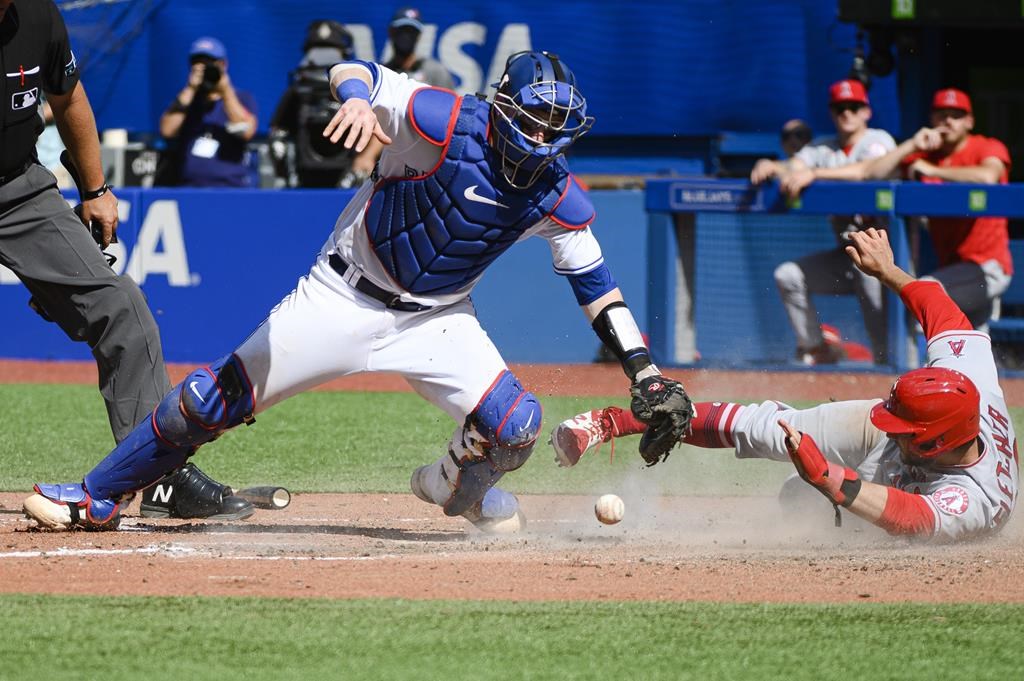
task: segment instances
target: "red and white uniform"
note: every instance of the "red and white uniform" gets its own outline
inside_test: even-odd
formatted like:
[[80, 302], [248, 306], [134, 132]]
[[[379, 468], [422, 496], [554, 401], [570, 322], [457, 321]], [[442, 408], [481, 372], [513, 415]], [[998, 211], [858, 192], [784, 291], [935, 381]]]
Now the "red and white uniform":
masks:
[[948, 540], [961, 539], [998, 531], [1006, 522], [1014, 509], [1018, 488], [1018, 457], [1014, 428], [998, 380], [990, 339], [986, 334], [976, 331], [936, 282], [918, 281], [904, 287], [901, 298], [921, 323], [928, 339], [928, 365], [955, 369], [972, 379], [980, 394], [980, 458], [970, 465], [946, 467], [905, 465], [898, 446], [872, 424], [868, 413], [879, 400], [844, 401], [798, 410], [776, 402], [727, 407], [734, 413], [719, 416], [723, 431], [734, 444], [738, 458], [764, 458], [790, 462], [778, 420], [783, 418], [798, 430], [812, 436], [826, 458], [856, 470], [863, 480], [892, 487], [881, 525], [893, 533], [914, 534]]

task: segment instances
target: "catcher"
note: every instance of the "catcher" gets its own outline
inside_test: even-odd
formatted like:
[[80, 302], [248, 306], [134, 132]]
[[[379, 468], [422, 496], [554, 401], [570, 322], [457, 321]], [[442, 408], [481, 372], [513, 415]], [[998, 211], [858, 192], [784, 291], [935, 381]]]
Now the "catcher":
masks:
[[[207, 367], [198, 368], [165, 396], [155, 411], [83, 479], [63, 485], [39, 484], [23, 510], [43, 527], [114, 529], [125, 498], [186, 461], [200, 446], [285, 399], [339, 376], [379, 371], [397, 371], [422, 396], [454, 419], [453, 436], [439, 448], [437, 460], [413, 471], [409, 487], [418, 498], [487, 531], [515, 531], [524, 523], [516, 496], [495, 484], [529, 460], [541, 428], [541, 402], [514, 377], [477, 318], [470, 293], [491, 262], [516, 242], [535, 235], [549, 243], [555, 271], [564, 276], [594, 331], [615, 353], [630, 380], [638, 417], [660, 429], [671, 420], [670, 445], [684, 433], [691, 409], [682, 387], [658, 371], [590, 228], [595, 213], [587, 195], [569, 171], [563, 153], [594, 124], [572, 70], [554, 53], [530, 51], [511, 55], [491, 101], [426, 86], [373, 62], [342, 62], [331, 68], [331, 85], [341, 105], [323, 136], [359, 153], [374, 137], [385, 146], [375, 178], [364, 183], [341, 215], [311, 270], [239, 348]], [[508, 313], [528, 317], [528, 309], [510, 301]]]
[[[734, 448], [738, 458], [765, 458], [793, 463], [800, 477], [820, 492], [835, 506], [838, 520], [840, 506], [895, 535], [954, 540], [983, 536], [1001, 530], [1013, 511], [1018, 487], [1018, 461], [1014, 428], [999, 384], [989, 336], [975, 329], [938, 282], [916, 280], [894, 264], [886, 233], [872, 228], [852, 235], [846, 252], [858, 268], [898, 293], [924, 329], [928, 342], [928, 365], [899, 376], [885, 402], [877, 399], [836, 402], [800, 410], [772, 401], [748, 405], [720, 402], [697, 402], [691, 431], [681, 441], [705, 448]], [[649, 464], [666, 456], [664, 434], [651, 435], [651, 429], [624, 410], [610, 407], [575, 416], [554, 428], [551, 441], [561, 466], [574, 466], [584, 453], [613, 438], [642, 432], [641, 453]]]

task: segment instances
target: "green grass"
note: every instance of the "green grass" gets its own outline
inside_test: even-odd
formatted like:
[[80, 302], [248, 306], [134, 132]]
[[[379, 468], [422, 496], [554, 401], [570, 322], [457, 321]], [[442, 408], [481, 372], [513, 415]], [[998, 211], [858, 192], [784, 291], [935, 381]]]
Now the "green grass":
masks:
[[[408, 492], [408, 477], [415, 467], [434, 461], [444, 450], [455, 426], [449, 417], [417, 395], [401, 393], [343, 393], [316, 392], [299, 395], [259, 416], [254, 426], [237, 428], [200, 450], [194, 460], [213, 477], [233, 485], [280, 484], [294, 491]], [[647, 472], [637, 453], [638, 436], [618, 441], [614, 462], [609, 463], [610, 444], [604, 445], [597, 457], [586, 458], [574, 469], [558, 469], [546, 438], [552, 427], [562, 420], [584, 410], [613, 403], [626, 406], [626, 396], [610, 398], [551, 397], [543, 399], [545, 418], [544, 433], [528, 465], [508, 478], [507, 486], [520, 493], [595, 493], [607, 488], [607, 482], [637, 475], [656, 492], [666, 494], [732, 494], [771, 493], [790, 472], [788, 466], [766, 461], [736, 461], [731, 452], [680, 448], [665, 463]], [[37, 481], [62, 482], [80, 479], [113, 445], [102, 400], [91, 386], [27, 385], [0, 385], [0, 409], [5, 425], [0, 431], [0, 490], [27, 490]]]
[[[697, 603], [516, 602], [102, 597], [0, 595], [0, 679], [56, 678], [235, 679], [670, 679], [710, 681], [729, 679], [814, 681], [830, 678], [935, 680], [951, 675], [975, 680], [1019, 678], [1021, 665], [1012, 642], [1024, 637], [1024, 605], [748, 605]], [[236, 429], [202, 450], [196, 460], [216, 478], [238, 485], [277, 483], [299, 491], [406, 491], [410, 470], [439, 456], [454, 426], [447, 417], [413, 394], [308, 393], [261, 414], [257, 426]], [[0, 489], [26, 490], [35, 480], [76, 480], [105, 454], [111, 443], [102, 402], [92, 386], [0, 386]], [[608, 448], [571, 470], [557, 469], [543, 440], [529, 464], [508, 481], [515, 491], [594, 494], [604, 482], [638, 474], [665, 494], [771, 494], [791, 469], [773, 462], [736, 461], [729, 452], [684, 448], [653, 470], [643, 472], [634, 438], [620, 441], [614, 463], [608, 463]], [[617, 399], [544, 398], [546, 429], [583, 409], [626, 400]], [[1012, 411], [1018, 425], [1024, 412]]]
[[220, 598], [119, 598], [0, 596], [0, 622], [6, 622], [0, 644], [0, 679], [52, 678], [229, 679], [607, 679], [750, 680], [890, 679], [934, 681], [951, 675], [973, 680], [1020, 678], [1020, 661], [1012, 642], [1024, 638], [1024, 607], [1007, 605], [754, 605], [548, 602], [542, 603], [372, 600], [335, 601]]

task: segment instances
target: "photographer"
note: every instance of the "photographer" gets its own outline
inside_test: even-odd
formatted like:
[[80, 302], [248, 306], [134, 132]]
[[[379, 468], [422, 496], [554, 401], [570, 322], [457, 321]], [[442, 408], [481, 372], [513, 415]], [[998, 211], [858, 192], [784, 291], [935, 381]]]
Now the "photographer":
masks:
[[316, 20], [309, 25], [302, 48], [303, 56], [298, 66], [289, 76], [289, 86], [280, 99], [270, 123], [271, 154], [276, 174], [285, 186], [336, 188], [352, 166], [353, 152], [323, 137], [322, 132], [341, 105], [334, 99], [327, 76], [327, 70], [336, 63], [354, 59], [352, 34], [340, 23], [332, 20]]
[[160, 132], [170, 142], [170, 156], [157, 183], [200, 187], [223, 186], [252, 187], [252, 178], [247, 162], [247, 142], [256, 134], [257, 122], [255, 101], [249, 92], [234, 89], [228, 73], [225, 47], [218, 39], [204, 36], [193, 43], [190, 50], [190, 70], [187, 83], [161, 117]]

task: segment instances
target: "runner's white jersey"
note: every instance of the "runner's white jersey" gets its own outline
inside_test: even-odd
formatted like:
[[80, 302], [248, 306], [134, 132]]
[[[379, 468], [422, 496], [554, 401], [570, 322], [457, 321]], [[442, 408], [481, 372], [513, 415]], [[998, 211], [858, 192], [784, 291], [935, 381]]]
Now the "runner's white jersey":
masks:
[[[903, 462], [898, 445], [871, 423], [870, 412], [879, 399], [828, 403], [807, 409], [796, 409], [774, 401], [744, 406], [729, 405], [721, 427], [730, 432], [738, 458], [766, 458], [786, 462], [790, 461], [778, 419], [783, 419], [812, 437], [826, 459], [855, 469], [862, 479], [920, 495], [934, 515], [933, 537], [942, 540], [962, 539], [994, 532], [1005, 524], [1014, 508], [1018, 490], [1018, 465], [1016, 436], [997, 377], [989, 336], [976, 331], [956, 329], [935, 333], [928, 344], [928, 365], [955, 369], [972, 379], [980, 394], [980, 458], [971, 465], [940, 468], [932, 466], [909, 466]], [[922, 286], [938, 287], [934, 284], [916, 284], [915, 298], [922, 300]], [[953, 309], [957, 309], [943, 292], [941, 295]]]
[[970, 465], [945, 468], [909, 466], [903, 464], [898, 447], [887, 439], [856, 468], [865, 479], [922, 495], [935, 515], [935, 536], [949, 539], [958, 539], [998, 530], [1008, 519], [1015, 505], [1019, 480], [1016, 438], [1013, 425], [998, 380], [989, 337], [983, 333], [967, 330], [953, 330], [938, 334], [928, 343], [928, 365], [954, 369], [970, 377], [980, 393], [980, 459]]
[[868, 160], [881, 156], [895, 148], [896, 144], [891, 135], [884, 130], [868, 128], [857, 142], [848, 152], [841, 146], [835, 136], [817, 138], [800, 150], [795, 157], [801, 160], [810, 168], [836, 168], [860, 161]]
[[[425, 85], [377, 64], [371, 94], [371, 103], [384, 131], [392, 140], [392, 144], [385, 146], [375, 172], [376, 177], [409, 177], [426, 174], [438, 164], [442, 148], [424, 139], [414, 129], [407, 116], [408, 105], [413, 93]], [[322, 249], [320, 259], [326, 259], [333, 251], [358, 268], [362, 274], [380, 287], [401, 294], [401, 299], [431, 306], [451, 304], [465, 298], [480, 278], [458, 293], [433, 296], [414, 296], [404, 291], [392, 280], [372, 249], [363, 222], [363, 213], [373, 193], [374, 180], [364, 183], [339, 216], [333, 233]], [[548, 240], [556, 273], [563, 275], [582, 274], [603, 264], [601, 249], [589, 226], [576, 230], [570, 230], [546, 218], [526, 231], [519, 240], [536, 235]]]

